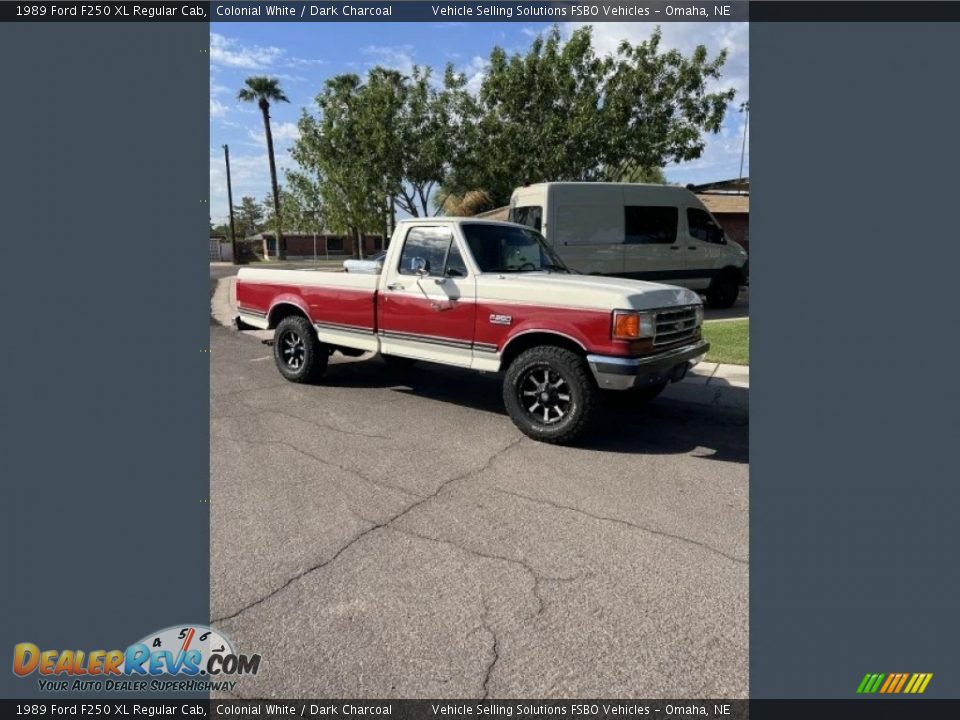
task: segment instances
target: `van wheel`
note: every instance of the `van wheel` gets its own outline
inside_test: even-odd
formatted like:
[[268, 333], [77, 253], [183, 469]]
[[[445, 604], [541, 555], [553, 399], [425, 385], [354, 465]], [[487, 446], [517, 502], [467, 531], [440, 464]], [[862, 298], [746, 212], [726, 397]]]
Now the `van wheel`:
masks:
[[737, 300], [739, 293], [739, 279], [736, 273], [729, 271], [724, 271], [713, 280], [706, 294], [707, 300], [710, 306], [717, 309], [725, 309], [731, 307]]
[[505, 375], [503, 385], [503, 398], [506, 409], [514, 423], [524, 434], [536, 440], [557, 444], [567, 444], [578, 438], [588, 429], [597, 401], [598, 391], [585, 360], [579, 355], [567, 349], [551, 346], [540, 346], [525, 351], [511, 363]]
[[318, 380], [326, 372], [330, 352], [328, 347], [318, 339], [314, 330], [308, 320], [302, 316], [289, 316], [279, 323], [274, 334], [274, 358], [278, 369], [282, 376], [291, 382], [306, 383]]

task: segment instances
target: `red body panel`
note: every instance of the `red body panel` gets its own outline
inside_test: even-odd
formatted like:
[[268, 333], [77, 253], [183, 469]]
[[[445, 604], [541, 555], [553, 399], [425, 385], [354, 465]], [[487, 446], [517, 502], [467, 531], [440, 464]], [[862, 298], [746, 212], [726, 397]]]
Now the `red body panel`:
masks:
[[309, 286], [304, 287], [255, 282], [237, 282], [237, 300], [239, 308], [252, 310], [262, 313], [268, 313], [276, 305], [283, 302], [289, 302], [303, 309], [313, 323], [329, 323], [376, 330], [375, 294], [369, 291]]
[[[267, 314], [279, 302], [290, 302], [303, 309], [314, 323], [324, 323], [429, 336], [483, 345], [501, 352], [511, 339], [527, 332], [556, 332], [575, 341], [591, 353], [624, 356], [642, 355], [644, 350], [639, 343], [611, 339], [611, 311], [484, 300], [457, 302], [450, 309], [435, 310], [427, 299], [391, 294], [379, 301], [387, 305], [378, 309], [377, 292], [308, 286], [303, 287], [256, 282], [237, 282], [237, 297], [239, 308]], [[490, 323], [491, 315], [508, 316], [509, 324]], [[382, 324], [378, 324], [378, 312], [381, 316]]]
[[428, 298], [396, 293], [379, 295], [378, 320], [378, 330], [430, 336], [470, 343], [474, 341], [476, 306], [472, 301], [464, 302], [439, 302], [437, 308]]

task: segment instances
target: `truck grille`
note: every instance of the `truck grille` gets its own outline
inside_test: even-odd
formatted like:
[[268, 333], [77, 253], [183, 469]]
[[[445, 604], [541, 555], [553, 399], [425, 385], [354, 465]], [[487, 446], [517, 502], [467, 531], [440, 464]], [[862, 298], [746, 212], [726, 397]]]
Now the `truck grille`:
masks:
[[653, 342], [655, 346], [669, 345], [693, 338], [698, 332], [695, 306], [686, 306], [688, 307], [665, 309], [656, 312], [656, 330]]

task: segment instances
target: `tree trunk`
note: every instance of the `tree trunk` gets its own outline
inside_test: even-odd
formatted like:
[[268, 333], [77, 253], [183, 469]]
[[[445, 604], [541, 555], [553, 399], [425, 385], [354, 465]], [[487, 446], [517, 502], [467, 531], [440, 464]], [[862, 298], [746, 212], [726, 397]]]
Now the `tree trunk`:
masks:
[[261, 100], [260, 107], [263, 115], [273, 195], [278, 259], [286, 260], [286, 244], [282, 232], [282, 226], [278, 184], [269, 112], [269, 103]]

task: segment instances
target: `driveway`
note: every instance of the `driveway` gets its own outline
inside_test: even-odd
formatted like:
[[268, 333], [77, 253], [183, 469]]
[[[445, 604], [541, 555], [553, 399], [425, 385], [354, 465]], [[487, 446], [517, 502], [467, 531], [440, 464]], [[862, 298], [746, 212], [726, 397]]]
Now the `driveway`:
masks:
[[357, 361], [334, 356], [324, 385], [298, 386], [280, 379], [269, 349], [252, 336], [211, 326], [211, 616], [243, 652], [262, 654], [260, 673], [241, 680], [234, 693], [241, 697], [439, 698], [598, 697], [743, 697], [747, 694], [748, 552], [748, 428], [746, 415], [662, 398], [642, 409], [610, 408], [594, 438], [577, 447], [554, 447], [531, 441], [517, 431], [503, 411], [498, 377], [422, 364], [403, 376], [389, 373], [379, 358]]

